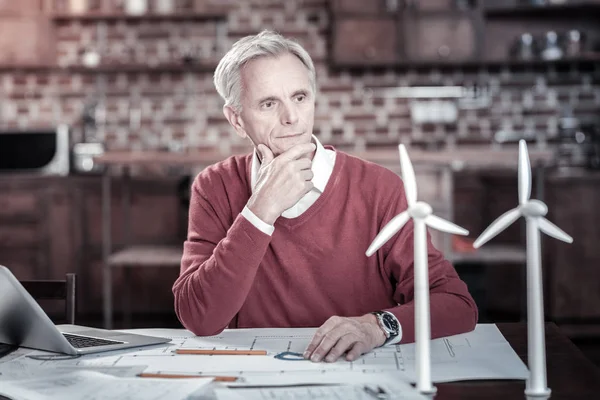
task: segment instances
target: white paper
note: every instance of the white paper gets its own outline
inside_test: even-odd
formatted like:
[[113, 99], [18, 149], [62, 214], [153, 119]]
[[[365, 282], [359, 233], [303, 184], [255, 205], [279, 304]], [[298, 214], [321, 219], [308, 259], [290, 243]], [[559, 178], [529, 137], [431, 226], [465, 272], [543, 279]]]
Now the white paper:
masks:
[[[342, 360], [332, 363], [314, 363], [307, 360], [295, 361], [277, 360], [273, 356], [284, 351], [303, 352], [314, 334], [316, 328], [296, 328], [292, 329], [250, 329], [228, 330], [213, 337], [197, 337], [185, 330], [161, 329], [130, 330], [130, 332], [171, 338], [172, 342], [164, 346], [153, 346], [86, 355], [75, 359], [59, 361], [40, 361], [22, 357], [17, 359], [25, 370], [28, 366], [49, 368], [64, 367], [144, 367], [144, 373], [236, 376], [248, 381], [267, 374], [270, 379], [280, 381], [293, 376], [306, 377], [316, 373], [324, 374], [352, 372], [367, 374], [387, 372], [396, 374], [400, 379], [415, 381], [414, 344], [377, 348], [353, 362]], [[479, 324], [473, 332], [434, 340], [431, 344], [432, 376], [434, 382], [482, 379], [527, 379], [529, 371], [494, 324]], [[178, 355], [173, 352], [179, 348], [212, 349], [265, 350], [268, 356], [256, 356]], [[45, 352], [35, 352], [31, 354], [49, 354]]]
[[[222, 356], [178, 355], [174, 357], [156, 356], [156, 352], [137, 351], [135, 357], [125, 356], [112, 360], [116, 366], [137, 365], [148, 365], [147, 372], [209, 374], [246, 377], [258, 374], [281, 375], [304, 372], [333, 372], [356, 371], [365, 373], [396, 372], [414, 382], [416, 375], [414, 344], [408, 344], [378, 348], [351, 363], [342, 359], [334, 363], [313, 363], [309, 361], [288, 361], [276, 359], [272, 356], [284, 351], [303, 352], [312, 338], [316, 328], [284, 328], [268, 329], [249, 329], [227, 330], [219, 335], [208, 337], [191, 337], [182, 335], [169, 346], [169, 353], [176, 348], [210, 349], [267, 350], [267, 356]], [[529, 376], [527, 368], [494, 324], [478, 324], [473, 332], [433, 340], [431, 344], [432, 379], [436, 382], [482, 379], [525, 379]], [[135, 330], [131, 332], [151, 334], [145, 330]]]
[[115, 377], [135, 377], [144, 371], [148, 367], [143, 365], [139, 366], [127, 366], [121, 367], [107, 366], [59, 365], [50, 366], [48, 365], [44, 366], [32, 365], [23, 360], [15, 360], [8, 364], [0, 364], [0, 381], [30, 379], [42, 376], [59, 375], [77, 371], [91, 371], [98, 372]]
[[314, 372], [302, 371], [297, 373], [279, 374], [275, 380], [272, 375], [260, 375], [256, 374], [244, 375], [244, 380], [236, 382], [227, 383], [227, 387], [259, 387], [288, 386], [314, 384], [344, 384], [348, 385], [357, 384], [361, 385], [372, 384], [395, 384], [412, 387], [409, 380], [398, 374], [394, 371], [387, 373], [369, 374], [353, 371], [344, 371]]
[[179, 379], [175, 380], [136, 378], [115, 378], [97, 372], [85, 371], [77, 371], [68, 374], [40, 377], [33, 379], [3, 382], [0, 388], [0, 394], [16, 400], [51, 400], [55, 399], [110, 400], [116, 399], [129, 400], [138, 400], [187, 399], [191, 396], [198, 397], [204, 386], [210, 383], [212, 379]]
[[[251, 377], [244, 383], [236, 383], [228, 384], [229, 389], [215, 389], [216, 400], [235, 400], [240, 399], [259, 400], [266, 399], [275, 400], [280, 399], [311, 400], [316, 398], [337, 399], [366, 399], [371, 400], [375, 398], [365, 391], [365, 385], [374, 390], [380, 387], [385, 391], [389, 399], [427, 399], [407, 382], [398, 377], [397, 373], [367, 374], [356, 372], [332, 372], [328, 373], [305, 373], [281, 375], [274, 381], [272, 377]], [[332, 383], [337, 385], [325, 386]]]
[[[366, 391], [364, 385], [338, 385], [334, 386], [306, 386], [267, 388], [222, 389], [218, 388], [213, 391], [217, 400], [286, 400], [290, 399], [299, 400], [329, 399], [350, 400], [375, 400], [374, 396]], [[384, 385], [369, 385], [372, 389], [376, 390], [380, 388], [384, 390], [386, 394], [385, 399], [394, 400], [425, 400], [426, 398], [410, 386], [399, 389], [397, 385]]]

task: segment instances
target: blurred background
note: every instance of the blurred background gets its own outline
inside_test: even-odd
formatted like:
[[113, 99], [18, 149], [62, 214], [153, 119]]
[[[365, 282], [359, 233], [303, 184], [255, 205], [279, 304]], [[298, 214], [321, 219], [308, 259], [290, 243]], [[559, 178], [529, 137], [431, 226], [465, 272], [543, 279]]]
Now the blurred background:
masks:
[[[324, 143], [378, 163], [400, 174], [397, 143], [406, 143], [416, 170], [420, 197], [430, 202], [438, 215], [447, 217], [471, 231], [469, 238], [453, 238], [432, 233], [435, 243], [453, 262], [478, 302], [481, 322], [521, 321], [525, 318], [524, 222], [516, 224], [476, 252], [470, 244], [496, 217], [517, 204], [517, 142], [522, 138], [528, 141], [534, 177], [533, 196], [548, 203], [549, 218], [576, 239], [571, 246], [545, 237], [542, 242], [546, 318], [557, 323], [592, 359], [600, 360], [600, 208], [600, 37], [600, 0], [19, 0], [0, 0], [0, 261], [20, 279], [62, 279], [68, 271], [78, 274], [77, 324], [112, 327], [180, 326], [174, 314], [171, 286], [178, 275], [182, 244], [186, 233], [190, 181], [204, 167], [232, 155], [252, 150], [230, 127], [222, 113], [222, 103], [213, 86], [212, 75], [219, 60], [237, 39], [270, 28], [301, 43], [315, 60], [318, 88], [314, 134]], [[48, 313], [60, 315], [61, 307], [49, 304]]]

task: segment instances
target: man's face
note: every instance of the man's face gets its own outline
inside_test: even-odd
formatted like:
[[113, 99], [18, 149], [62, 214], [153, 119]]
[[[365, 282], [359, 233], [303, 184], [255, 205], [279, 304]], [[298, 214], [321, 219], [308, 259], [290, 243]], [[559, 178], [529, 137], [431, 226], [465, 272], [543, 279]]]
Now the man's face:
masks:
[[255, 146], [263, 144], [270, 148], [275, 157], [296, 145], [311, 142], [314, 119], [315, 98], [311, 88], [308, 70], [297, 57], [291, 54], [287, 54], [276, 57], [262, 57], [249, 62], [241, 69], [242, 96], [241, 100], [242, 110], [239, 115], [228, 118], [240, 136], [244, 137], [248, 136]]

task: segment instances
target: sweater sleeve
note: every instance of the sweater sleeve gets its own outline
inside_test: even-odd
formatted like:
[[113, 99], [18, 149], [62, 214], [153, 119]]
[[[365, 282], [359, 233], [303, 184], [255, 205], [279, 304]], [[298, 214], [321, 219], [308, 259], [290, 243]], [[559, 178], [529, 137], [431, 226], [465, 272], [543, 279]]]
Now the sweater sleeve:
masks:
[[[229, 222], [225, 211], [227, 199], [224, 195], [222, 201], [218, 201], [216, 196], [209, 201], [203, 191], [198, 177], [192, 185], [189, 215], [188, 237], [184, 244], [180, 275], [173, 285], [174, 302], [176, 314], [185, 328], [200, 336], [217, 335], [230, 324], [242, 306], [251, 288], [257, 271], [270, 242], [270, 236], [262, 232], [240, 214], [233, 216], [233, 223]], [[212, 187], [211, 193], [219, 192]]]
[[[430, 304], [431, 338], [437, 338], [467, 332], [474, 329], [478, 318], [477, 306], [469, 292], [467, 286], [460, 278], [451, 263], [444, 258], [443, 254], [434, 247], [428, 231], [427, 238], [429, 279], [430, 293]], [[386, 270], [390, 273], [396, 284], [394, 295], [394, 300], [400, 305], [386, 310], [393, 313], [398, 319], [402, 326], [403, 334], [401, 343], [414, 342], [415, 338], [414, 268], [414, 224], [410, 219], [400, 232], [382, 248], [383, 252], [381, 256]], [[407, 203], [404, 195], [396, 197], [395, 204], [388, 208], [382, 227], [392, 218], [407, 208]]]

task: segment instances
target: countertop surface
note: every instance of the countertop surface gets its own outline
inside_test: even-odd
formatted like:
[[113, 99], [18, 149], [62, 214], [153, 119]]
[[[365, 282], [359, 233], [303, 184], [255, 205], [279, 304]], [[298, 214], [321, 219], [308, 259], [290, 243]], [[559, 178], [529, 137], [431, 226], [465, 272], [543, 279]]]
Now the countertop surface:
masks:
[[[518, 147], [499, 149], [492, 149], [488, 147], [463, 147], [452, 150], [442, 150], [430, 151], [413, 148], [408, 149], [409, 156], [414, 164], [426, 164], [430, 166], [451, 166], [455, 169], [472, 168], [516, 168], [518, 161]], [[171, 165], [194, 166], [207, 166], [222, 160], [235, 153], [224, 154], [218, 151], [205, 150], [207, 151], [182, 152], [152, 151], [110, 151], [94, 158], [97, 163], [107, 165]], [[399, 155], [397, 149], [393, 149], [347, 152], [353, 155], [394, 169], [399, 167]], [[553, 158], [553, 153], [551, 149], [540, 150], [530, 147], [529, 152], [530, 161], [532, 165], [551, 165]], [[243, 154], [249, 150], [236, 153]]]

